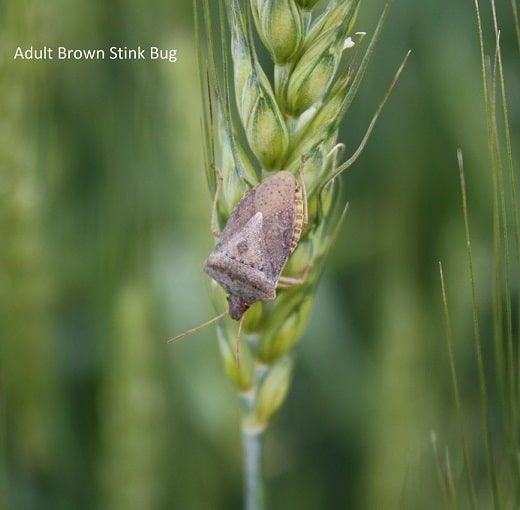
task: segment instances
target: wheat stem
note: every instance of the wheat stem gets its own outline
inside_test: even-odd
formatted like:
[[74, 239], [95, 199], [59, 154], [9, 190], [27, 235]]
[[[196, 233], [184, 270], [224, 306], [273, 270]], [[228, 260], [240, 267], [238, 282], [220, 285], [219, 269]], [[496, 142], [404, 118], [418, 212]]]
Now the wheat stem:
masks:
[[244, 471], [244, 506], [245, 510], [262, 510], [264, 507], [264, 496], [262, 466], [262, 453], [263, 431], [259, 429], [253, 429], [243, 426], [242, 429], [243, 455]]

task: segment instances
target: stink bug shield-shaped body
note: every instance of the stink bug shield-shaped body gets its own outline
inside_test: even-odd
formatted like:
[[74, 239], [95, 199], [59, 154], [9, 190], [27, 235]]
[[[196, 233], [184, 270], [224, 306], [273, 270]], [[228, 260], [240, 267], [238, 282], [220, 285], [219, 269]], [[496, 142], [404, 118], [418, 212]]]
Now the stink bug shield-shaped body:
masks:
[[231, 319], [239, 320], [250, 306], [257, 301], [270, 301], [276, 299], [276, 288], [287, 260], [298, 244], [303, 229], [307, 221], [306, 202], [303, 180], [301, 186], [290, 172], [280, 171], [269, 177], [245, 194], [231, 214], [215, 248], [204, 263], [204, 269], [207, 274], [223, 287], [227, 294]]
[[[300, 185], [289, 171], [280, 171], [267, 178], [251, 190], [245, 193], [241, 200], [231, 214], [216, 246], [204, 263], [204, 270], [226, 291], [229, 304], [229, 316], [235, 320], [240, 320], [251, 305], [258, 301], [270, 301], [276, 299], [276, 288], [283, 286], [287, 287], [302, 283], [302, 279], [286, 278], [280, 276], [289, 256], [294, 250], [307, 223], [307, 201], [303, 176]], [[168, 342], [176, 342], [223, 318], [227, 314], [224, 312], [200, 325], [172, 338]], [[237, 338], [237, 364], [239, 359], [240, 322]], [[220, 184], [216, 192], [215, 200], [219, 191]]]

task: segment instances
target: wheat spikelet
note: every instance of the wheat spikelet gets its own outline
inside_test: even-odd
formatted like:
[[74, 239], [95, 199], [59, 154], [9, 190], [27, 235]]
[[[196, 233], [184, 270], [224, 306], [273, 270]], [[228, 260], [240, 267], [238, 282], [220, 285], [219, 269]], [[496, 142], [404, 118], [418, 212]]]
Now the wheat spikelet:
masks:
[[[296, 174], [304, 157], [303, 179], [307, 190], [309, 221], [296, 249], [289, 259], [283, 275], [296, 279], [305, 276], [303, 284], [278, 291], [276, 300], [269, 303], [255, 303], [246, 314], [242, 332], [241, 364], [237, 365], [235, 355], [237, 324], [229, 319], [220, 322], [218, 328], [219, 345], [227, 374], [243, 397], [244, 405], [243, 431], [247, 438], [260, 434], [283, 402], [288, 390], [293, 365], [292, 353], [306, 326], [312, 306], [317, 281], [346, 207], [339, 195], [337, 175], [357, 158], [396, 79], [392, 84], [377, 112], [358, 151], [343, 165], [336, 164], [342, 146], [338, 142], [338, 128], [358, 89], [390, 4], [389, 0], [365, 51], [359, 50], [363, 34], [354, 32], [354, 23], [361, 0], [331, 0], [320, 15], [312, 14], [317, 0], [260, 0], [219, 2], [217, 14], [211, 11], [208, 0], [195, 0], [195, 12], [198, 31], [201, 84], [206, 102], [204, 123], [206, 169], [211, 192], [216, 193], [216, 174], [212, 167], [217, 166], [223, 180], [216, 204], [220, 228], [225, 225], [233, 209], [246, 191], [273, 172], [287, 170]], [[219, 311], [226, 309], [225, 293], [214, 283], [214, 303]], [[258, 39], [270, 56], [270, 63], [261, 65]], [[250, 482], [254, 484], [258, 473], [252, 473]], [[247, 464], [248, 439], [244, 440]], [[250, 501], [248, 508], [258, 508]]]

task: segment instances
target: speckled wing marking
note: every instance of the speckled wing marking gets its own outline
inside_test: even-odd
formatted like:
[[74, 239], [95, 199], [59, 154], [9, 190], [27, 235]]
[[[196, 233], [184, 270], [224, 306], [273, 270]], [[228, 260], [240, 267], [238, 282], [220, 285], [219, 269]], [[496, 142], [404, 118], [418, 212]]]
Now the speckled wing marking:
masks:
[[[274, 282], [278, 279], [289, 255], [297, 245], [301, 232], [303, 214], [301, 192], [293, 175], [286, 171], [281, 171], [269, 177], [250, 191], [246, 193], [231, 215], [215, 248], [215, 252], [222, 252], [263, 272], [268, 279]], [[252, 246], [246, 246], [241, 255], [234, 247], [236, 243], [236, 236], [243, 236], [243, 230], [251, 218], [259, 212], [263, 215], [263, 233], [264, 241], [261, 246], [257, 244], [253, 251]], [[299, 202], [294, 198], [298, 196], [299, 191]]]
[[218, 250], [231, 259], [263, 273], [270, 265], [263, 232], [263, 217], [261, 213], [257, 212], [246, 224], [243, 228], [232, 237]]
[[294, 224], [295, 217], [294, 202], [297, 185], [295, 178], [291, 173], [284, 171], [275, 174], [263, 182], [261, 187], [257, 188], [255, 199], [256, 210], [262, 212], [264, 217], [263, 228], [265, 244], [271, 266], [265, 271], [266, 277], [275, 282], [277, 281], [291, 252], [291, 247], [293, 242]]
[[233, 237], [243, 229], [243, 228], [256, 213], [255, 206], [255, 196], [258, 186], [246, 193], [231, 214], [216, 246], [217, 249], [224, 245]]

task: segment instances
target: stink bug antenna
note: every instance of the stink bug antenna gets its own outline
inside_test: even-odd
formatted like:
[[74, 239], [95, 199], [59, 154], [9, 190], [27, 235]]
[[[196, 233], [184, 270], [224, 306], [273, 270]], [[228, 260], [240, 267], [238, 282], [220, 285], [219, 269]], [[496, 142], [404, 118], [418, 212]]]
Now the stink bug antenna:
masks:
[[228, 312], [223, 312], [215, 317], [193, 328], [186, 331], [185, 332], [167, 340], [167, 343], [175, 343], [181, 340], [186, 337], [194, 334], [208, 326], [218, 321], [224, 317]]

